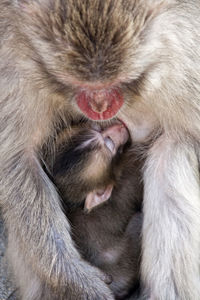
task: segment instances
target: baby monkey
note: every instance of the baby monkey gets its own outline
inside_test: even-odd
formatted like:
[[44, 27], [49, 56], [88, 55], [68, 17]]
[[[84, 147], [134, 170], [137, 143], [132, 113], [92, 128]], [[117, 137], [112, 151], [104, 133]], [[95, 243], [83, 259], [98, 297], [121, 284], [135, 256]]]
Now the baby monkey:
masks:
[[73, 238], [83, 258], [95, 266], [101, 269], [110, 279], [110, 287], [117, 299], [123, 299], [138, 288], [139, 284], [140, 246], [140, 237], [142, 221], [142, 216], [140, 209], [142, 194], [142, 188], [140, 182], [140, 168], [139, 163], [134, 161], [132, 153], [130, 161], [130, 150], [128, 146], [128, 142], [129, 136], [127, 130], [123, 124], [117, 122], [109, 127], [102, 129], [96, 126], [92, 128], [87, 125], [77, 126], [63, 131], [59, 136], [56, 142], [55, 158], [53, 162], [52, 169], [53, 179], [62, 196], [65, 212], [72, 225], [72, 232]]

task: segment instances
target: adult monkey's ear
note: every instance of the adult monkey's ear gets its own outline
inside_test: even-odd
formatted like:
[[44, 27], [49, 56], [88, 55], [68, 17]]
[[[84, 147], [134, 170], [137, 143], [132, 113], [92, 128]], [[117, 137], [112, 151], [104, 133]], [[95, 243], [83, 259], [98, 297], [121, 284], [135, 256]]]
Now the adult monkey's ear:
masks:
[[98, 189], [93, 191], [88, 194], [85, 201], [84, 210], [89, 213], [95, 207], [103, 203], [109, 199], [112, 193], [113, 188], [113, 184], [109, 184], [105, 189]]

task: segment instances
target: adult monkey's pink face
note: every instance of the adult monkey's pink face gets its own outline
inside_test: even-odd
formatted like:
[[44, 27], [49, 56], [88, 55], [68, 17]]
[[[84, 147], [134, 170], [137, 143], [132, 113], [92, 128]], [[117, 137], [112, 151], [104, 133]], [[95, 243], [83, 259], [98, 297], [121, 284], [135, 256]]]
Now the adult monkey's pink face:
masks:
[[31, 37], [34, 49], [39, 53], [37, 60], [40, 61], [40, 66], [52, 79], [60, 83], [68, 89], [69, 93], [62, 87], [62, 92], [65, 96], [66, 101], [78, 112], [93, 120], [107, 120], [115, 117], [122, 108], [126, 110], [130, 108], [135, 98], [134, 94], [139, 93], [144, 79], [157, 55], [153, 48], [148, 52], [150, 42], [155, 45], [154, 41], [147, 39], [146, 30], [148, 30], [148, 36], [157, 14], [161, 10], [164, 0], [128, 0], [124, 1], [120, 0], [47, 0], [29, 1], [23, 0], [22, 12], [25, 16], [27, 33], [34, 32]]

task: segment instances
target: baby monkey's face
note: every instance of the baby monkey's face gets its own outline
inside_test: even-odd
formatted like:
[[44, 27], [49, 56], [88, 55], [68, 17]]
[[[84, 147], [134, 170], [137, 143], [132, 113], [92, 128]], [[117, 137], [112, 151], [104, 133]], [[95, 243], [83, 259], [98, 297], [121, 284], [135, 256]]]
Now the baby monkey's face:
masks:
[[85, 209], [89, 211], [96, 206], [108, 200], [111, 195], [115, 180], [115, 175], [113, 171], [114, 164], [117, 165], [119, 153], [127, 142], [129, 138], [128, 132], [125, 126], [121, 122], [117, 122], [103, 129], [98, 125], [91, 125], [86, 124], [74, 127], [61, 133], [57, 140], [55, 161], [53, 169], [53, 176], [57, 185], [65, 199], [71, 203], [80, 203], [85, 199]]
[[116, 154], [120, 147], [125, 145], [128, 140], [129, 134], [128, 136], [128, 132], [126, 128], [123, 123], [117, 123], [119, 124], [115, 124], [107, 128], [100, 132], [100, 134], [104, 142], [105, 147], [106, 147], [109, 149], [112, 154], [112, 156]]
[[[104, 177], [106, 172], [108, 173], [111, 167], [111, 163], [119, 150], [122, 150], [123, 146], [127, 143], [129, 135], [127, 130], [125, 126], [121, 123], [115, 124], [103, 130], [98, 132], [98, 136], [97, 137], [98, 141], [101, 145], [101, 149], [92, 155], [91, 160], [91, 165], [95, 170], [96, 157], [98, 156], [99, 161], [102, 160], [102, 166], [105, 166]], [[111, 178], [108, 178], [108, 182], [103, 184], [105, 185], [100, 188], [97, 188], [88, 193], [85, 200], [85, 210], [89, 211], [100, 204], [106, 201], [110, 198], [114, 186], [114, 182], [110, 182]], [[101, 168], [98, 168], [99, 172], [100, 173], [96, 175], [101, 177]]]

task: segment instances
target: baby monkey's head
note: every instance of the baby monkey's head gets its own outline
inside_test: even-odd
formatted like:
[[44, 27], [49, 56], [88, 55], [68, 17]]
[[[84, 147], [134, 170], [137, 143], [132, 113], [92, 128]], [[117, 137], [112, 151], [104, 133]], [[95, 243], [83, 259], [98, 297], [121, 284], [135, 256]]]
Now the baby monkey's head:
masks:
[[56, 151], [52, 174], [57, 187], [61, 192], [63, 199], [70, 204], [74, 205], [81, 204], [85, 199], [85, 209], [89, 211], [94, 207], [109, 199], [111, 195], [113, 187], [115, 183], [116, 174], [116, 170], [123, 146], [128, 143], [129, 135], [127, 129], [122, 123], [118, 122], [103, 129], [96, 125], [92, 128], [87, 125], [83, 125], [79, 127], [74, 127], [68, 130], [66, 129], [60, 134], [56, 142]]

